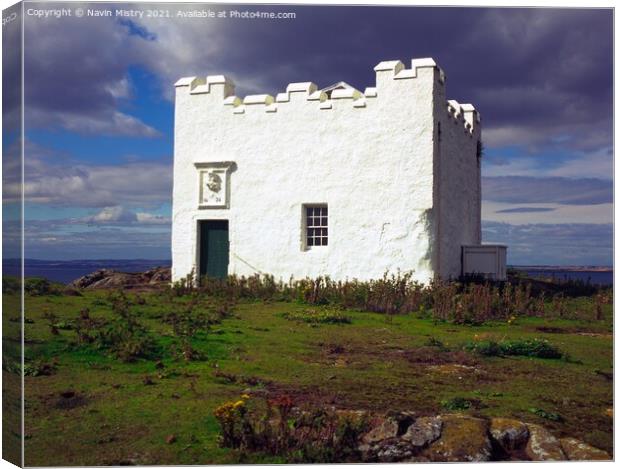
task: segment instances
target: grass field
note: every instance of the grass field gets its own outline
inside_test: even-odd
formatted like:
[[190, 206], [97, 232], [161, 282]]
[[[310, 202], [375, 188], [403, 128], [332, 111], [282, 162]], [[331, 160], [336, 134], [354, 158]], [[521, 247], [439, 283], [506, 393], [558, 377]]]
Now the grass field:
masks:
[[[451, 412], [454, 402], [468, 401], [468, 407], [456, 410], [475, 415], [511, 417], [543, 425], [559, 436], [572, 436], [612, 453], [612, 316], [611, 305], [605, 305], [601, 320], [518, 318], [474, 326], [421, 318], [414, 314], [391, 316], [348, 309], [337, 313], [349, 321], [314, 323], [300, 320], [311, 309], [321, 308], [295, 302], [239, 301], [230, 316], [191, 337], [191, 348], [203, 357], [189, 362], [169, 352], [176, 339], [170, 324], [162, 320], [171, 309], [181, 310], [190, 300], [190, 296], [170, 297], [156, 292], [128, 293], [131, 311], [149, 331], [161, 353], [161, 359], [141, 359], [127, 363], [90, 344], [77, 344], [75, 329], [61, 327], [74, 321], [86, 307], [92, 319], [112, 317], [109, 292], [89, 291], [80, 296], [50, 295], [26, 297], [26, 391], [25, 444], [27, 465], [194, 464], [285, 461], [258, 454], [244, 454], [218, 446], [219, 425], [213, 414], [215, 408], [247, 391], [255, 398], [287, 394], [299, 405], [333, 405], [341, 409], [410, 410], [431, 414]], [[466, 344], [543, 338], [568, 356], [559, 360], [516, 356], [487, 356], [463, 350]], [[6, 335], [18, 324], [7, 313], [2, 317]], [[17, 309], [18, 296], [5, 295], [4, 304]], [[53, 331], [47, 318], [51, 312], [60, 328]], [[570, 300], [569, 308], [580, 308], [585, 299]]]

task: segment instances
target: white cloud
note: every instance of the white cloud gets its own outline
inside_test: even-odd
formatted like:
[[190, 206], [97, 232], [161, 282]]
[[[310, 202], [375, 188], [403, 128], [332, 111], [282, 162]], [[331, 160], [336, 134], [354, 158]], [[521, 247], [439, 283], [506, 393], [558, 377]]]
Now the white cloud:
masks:
[[133, 223], [139, 220], [138, 219], [135, 213], [126, 209], [121, 206], [116, 206], [112, 207], [105, 207], [100, 212], [93, 216], [80, 220], [86, 223], [92, 223], [96, 224], [103, 223]]
[[[118, 206], [131, 207], [158, 207], [171, 201], [172, 187], [172, 162], [167, 160], [145, 161], [131, 161], [121, 164], [110, 165], [100, 164], [87, 164], [73, 161], [66, 156], [27, 141], [25, 153], [25, 175], [24, 194], [26, 202], [45, 203], [53, 206], [102, 208]], [[3, 199], [7, 203], [19, 201], [21, 196], [21, 172], [18, 163], [18, 145], [14, 144], [7, 153], [11, 156], [4, 159]]]
[[142, 224], [165, 225], [171, 224], [171, 218], [160, 215], [156, 215], [148, 213], [141, 212], [136, 213], [137, 221]]
[[584, 154], [583, 156], [567, 161], [555, 168], [549, 169], [545, 174], [549, 176], [554, 176], [574, 178], [591, 177], [605, 179], [613, 179], [613, 149], [606, 147], [599, 150]]
[[101, 224], [106, 224], [129, 225], [133, 224], [148, 225], [170, 225], [171, 221], [170, 217], [144, 212], [135, 212], [122, 206], [114, 206], [110, 207], [105, 207], [95, 215], [72, 220], [72, 223]]

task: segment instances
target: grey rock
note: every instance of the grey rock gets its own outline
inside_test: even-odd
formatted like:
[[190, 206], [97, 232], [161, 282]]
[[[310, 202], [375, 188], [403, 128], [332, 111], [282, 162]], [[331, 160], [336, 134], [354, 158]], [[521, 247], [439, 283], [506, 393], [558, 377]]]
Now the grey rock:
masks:
[[569, 460], [591, 461], [592, 460], [612, 460], [611, 456], [605, 451], [594, 447], [574, 438], [560, 438], [560, 444], [565, 454]]
[[524, 423], [517, 420], [505, 418], [491, 418], [489, 431], [494, 441], [505, 451], [509, 453], [516, 450], [524, 447], [528, 440], [529, 436], [529, 431], [527, 427]]
[[379, 442], [387, 439], [396, 437], [398, 432], [398, 422], [391, 418], [385, 418], [387, 419], [382, 419], [380, 423], [372, 428], [362, 439], [362, 444], [371, 444]]
[[410, 426], [405, 434], [401, 438], [411, 443], [412, 446], [419, 447], [424, 447], [438, 439], [441, 435], [441, 433], [443, 424], [440, 416], [436, 416], [432, 417], [420, 417], [416, 419], [414, 423]]
[[543, 427], [533, 424], [527, 424], [530, 435], [528, 442], [525, 449], [526, 455], [533, 461], [554, 461], [567, 460], [559, 440]]

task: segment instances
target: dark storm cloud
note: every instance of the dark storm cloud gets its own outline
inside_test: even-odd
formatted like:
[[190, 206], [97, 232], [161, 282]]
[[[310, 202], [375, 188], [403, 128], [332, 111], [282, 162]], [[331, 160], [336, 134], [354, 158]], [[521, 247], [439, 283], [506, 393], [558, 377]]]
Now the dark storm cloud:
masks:
[[483, 221], [482, 228], [483, 241], [487, 243], [498, 243], [508, 245], [508, 263], [520, 265], [553, 265], [559, 263], [565, 265], [613, 265], [613, 224], [538, 224], [516, 225], [487, 221]]
[[4, 44], [10, 44], [11, 47], [3, 47], [2, 54], [2, 104], [3, 132], [5, 136], [9, 134], [18, 134], [21, 126], [21, 117], [19, 112], [21, 103], [21, 83], [22, 79], [21, 70], [21, 57], [22, 53], [21, 42], [21, 35], [22, 31], [21, 24], [21, 11], [19, 5], [15, 5], [2, 11], [2, 18], [8, 22], [2, 28], [2, 39]]
[[590, 178], [576, 179], [557, 177], [542, 178], [522, 176], [500, 176], [498, 177], [482, 177], [482, 199], [488, 201], [519, 204], [524, 203], [554, 203], [566, 205], [585, 205], [613, 203], [613, 181]]
[[[278, 91], [289, 81], [316, 80], [322, 85], [343, 79], [360, 88], [374, 85], [373, 65], [384, 59], [400, 59], [406, 62], [412, 57], [433, 56], [447, 73], [448, 96], [463, 102], [473, 102], [482, 114], [486, 139], [490, 145], [515, 144], [537, 145], [555, 143], [567, 135], [571, 148], [590, 149], [611, 144], [612, 80], [612, 10], [554, 9], [410, 8], [379, 8], [313, 7], [297, 9], [299, 18], [296, 22], [280, 23], [258, 39], [256, 30], [262, 25], [249, 25], [247, 30], [239, 32], [229, 50], [230, 66], [240, 74], [262, 75], [266, 70], [275, 72], [269, 80]], [[248, 56], [260, 57], [260, 63], [246, 61]], [[295, 41], [282, 41], [290, 35]], [[283, 64], [291, 65], [290, 69], [282, 69]]]
[[[26, 65], [30, 82], [26, 95], [36, 109], [100, 116], [118, 108], [119, 100], [131, 96], [131, 84], [126, 82], [127, 66], [141, 65], [157, 75], [165, 95], [171, 98], [171, 84], [179, 76], [227, 73], [237, 80], [239, 94], [282, 91], [289, 82], [312, 80], [324, 86], [343, 79], [359, 88], [375, 84], [373, 66], [381, 60], [433, 56], [447, 73], [448, 97], [475, 104], [483, 116], [485, 141], [492, 146], [511, 144], [542, 145], [557, 144], [558, 138], [569, 135], [565, 142], [573, 148], [589, 149], [611, 144], [612, 42], [612, 10], [553, 9], [285, 6], [233, 6], [239, 10], [295, 11], [296, 20], [269, 21], [176, 19], [135, 21], [134, 25], [106, 20], [29, 21], [30, 47]], [[130, 132], [148, 134], [150, 130], [135, 123]], [[115, 129], [127, 128], [117, 115]], [[230, 5], [219, 8], [226, 10], [234, 8]]]

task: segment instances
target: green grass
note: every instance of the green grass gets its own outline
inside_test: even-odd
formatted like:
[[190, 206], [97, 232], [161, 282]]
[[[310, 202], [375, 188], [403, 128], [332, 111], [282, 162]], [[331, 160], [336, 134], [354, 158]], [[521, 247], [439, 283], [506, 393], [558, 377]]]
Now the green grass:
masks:
[[[26, 325], [28, 363], [53, 362], [57, 370], [50, 376], [26, 376], [26, 465], [99, 465], [127, 463], [154, 464], [216, 464], [246, 462], [285, 462], [256, 456], [250, 460], [218, 445], [218, 426], [212, 411], [223, 403], [237, 398], [248, 388], [271, 394], [289, 394], [297, 404], [330, 404], [341, 408], [378, 410], [413, 410], [427, 413], [457, 411], [479, 415], [511, 417], [544, 425], [558, 435], [571, 435], [610, 452], [612, 448], [612, 419], [604, 413], [613, 404], [612, 383], [595, 370], [612, 371], [611, 305], [606, 306], [604, 321], [560, 320], [521, 317], [511, 323], [492, 322], [479, 326], [444, 323], [409, 315], [396, 315], [388, 322], [385, 315], [349, 310], [339, 313], [350, 319], [349, 324], [328, 324], [289, 320], [283, 316], [307, 315], [307, 304], [246, 302], [235, 307], [233, 316], [212, 327], [211, 333], [192, 338], [192, 346], [206, 355], [206, 361], [176, 361], [169, 353], [162, 356], [163, 370], [152, 359], [123, 364], [104, 350], [75, 345], [75, 331], [63, 329], [53, 336], [43, 314], [53, 312], [60, 321], [71, 321], [87, 306], [92, 317], [111, 318], [111, 309], [105, 292], [87, 292], [82, 296], [31, 296], [26, 299], [27, 317], [35, 322]], [[524, 356], [484, 356], [462, 350], [472, 341], [521, 342], [542, 339], [571, 357], [570, 361]], [[190, 301], [188, 297], [169, 299], [154, 293], [140, 293], [147, 303], [131, 307], [165, 351], [173, 340], [171, 327], [162, 320], [166, 313]], [[61, 393], [71, 389], [82, 399], [72, 409], [63, 404]], [[5, 331], [16, 327], [3, 316]], [[176, 437], [174, 444], [165, 443], [169, 434]], [[235, 380], [222, 379], [222, 373], [240, 378]], [[144, 384], [147, 374], [154, 385]], [[547, 418], [554, 415], [563, 417], [558, 420]]]
[[341, 311], [330, 309], [324, 307], [322, 308], [309, 308], [302, 311], [286, 312], [282, 315], [285, 319], [293, 321], [303, 322], [314, 325], [319, 324], [350, 324], [352, 319]]

